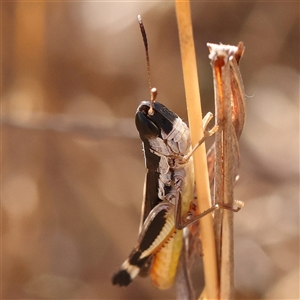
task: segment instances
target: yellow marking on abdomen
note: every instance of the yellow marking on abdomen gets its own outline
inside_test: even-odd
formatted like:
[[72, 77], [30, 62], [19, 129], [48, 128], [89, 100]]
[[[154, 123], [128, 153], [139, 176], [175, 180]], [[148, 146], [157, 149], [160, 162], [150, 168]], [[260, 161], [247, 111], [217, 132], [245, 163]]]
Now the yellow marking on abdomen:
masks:
[[174, 281], [177, 269], [178, 262], [182, 246], [182, 230], [178, 230], [174, 235], [164, 246], [160, 251], [156, 253], [152, 267], [151, 274], [152, 284], [156, 287], [160, 289], [166, 289], [170, 288]]

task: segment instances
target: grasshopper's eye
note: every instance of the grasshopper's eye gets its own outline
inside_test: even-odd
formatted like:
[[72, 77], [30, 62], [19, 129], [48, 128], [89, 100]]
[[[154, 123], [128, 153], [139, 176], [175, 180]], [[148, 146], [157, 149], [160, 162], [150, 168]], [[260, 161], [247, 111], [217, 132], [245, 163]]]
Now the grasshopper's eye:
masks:
[[152, 122], [148, 115], [143, 111], [137, 111], [135, 119], [136, 127], [140, 134], [141, 139], [154, 138], [160, 135], [160, 130], [156, 125], [154, 122]]

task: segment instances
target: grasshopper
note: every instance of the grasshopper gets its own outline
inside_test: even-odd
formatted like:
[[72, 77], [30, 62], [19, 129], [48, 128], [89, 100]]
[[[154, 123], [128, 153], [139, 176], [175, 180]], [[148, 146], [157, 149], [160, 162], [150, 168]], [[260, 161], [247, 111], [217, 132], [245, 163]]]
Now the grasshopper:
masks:
[[[147, 39], [144, 27], [140, 17], [138, 17], [146, 52], [148, 75], [151, 97], [151, 101], [142, 101], [137, 110], [135, 117], [135, 123], [142, 141], [147, 171], [144, 189], [144, 199], [142, 207], [141, 225], [137, 243], [128, 258], [122, 265], [119, 271], [113, 276], [112, 281], [114, 285], [126, 286], [130, 284], [135, 277], [150, 271], [153, 285], [161, 289], [167, 289], [173, 284], [183, 242], [183, 228], [220, 207], [217, 203], [206, 211], [197, 215], [194, 201], [194, 174], [192, 154], [204, 141], [208, 137], [215, 133], [218, 128], [217, 124], [210, 131], [205, 130], [212, 117], [211, 113], [207, 114], [203, 120], [204, 136], [193, 149], [191, 148], [190, 131], [185, 122], [176, 114], [160, 103], [155, 101], [157, 93], [156, 89], [151, 87], [149, 75], [150, 69]], [[229, 207], [221, 207], [228, 209], [235, 210]]]

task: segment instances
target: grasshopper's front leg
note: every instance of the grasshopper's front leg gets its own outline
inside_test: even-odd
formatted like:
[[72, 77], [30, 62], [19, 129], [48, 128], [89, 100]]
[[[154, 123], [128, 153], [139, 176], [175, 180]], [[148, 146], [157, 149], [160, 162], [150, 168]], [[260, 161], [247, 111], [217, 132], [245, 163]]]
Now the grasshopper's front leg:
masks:
[[219, 127], [218, 125], [214, 125], [212, 129], [208, 130], [206, 130], [208, 124], [213, 117], [213, 114], [210, 112], [208, 112], [203, 119], [202, 124], [203, 122], [203, 129], [204, 135], [187, 155], [184, 156], [183, 161], [184, 162], [188, 162], [192, 156], [193, 154], [203, 142], [205, 142], [206, 139], [211, 136], [217, 131]]
[[[211, 207], [198, 215], [194, 215], [195, 212], [189, 211], [182, 216], [182, 211], [186, 211], [186, 208], [182, 209], [182, 200], [184, 196], [184, 184], [183, 182], [180, 184], [181, 190], [178, 191], [178, 198], [175, 202], [175, 228], [180, 230], [193, 223], [203, 217], [221, 208], [230, 210], [234, 212], [238, 212], [243, 206], [243, 202], [239, 201], [235, 201], [233, 207], [219, 204], [216, 204]], [[205, 140], [212, 135], [218, 130], [219, 126], [215, 125], [212, 129], [206, 130], [208, 124], [212, 118], [213, 114], [209, 112], [203, 119], [203, 127], [204, 135], [202, 139], [198, 142], [188, 154], [184, 156], [182, 160], [183, 164], [186, 164], [186, 169], [193, 169], [192, 155]]]

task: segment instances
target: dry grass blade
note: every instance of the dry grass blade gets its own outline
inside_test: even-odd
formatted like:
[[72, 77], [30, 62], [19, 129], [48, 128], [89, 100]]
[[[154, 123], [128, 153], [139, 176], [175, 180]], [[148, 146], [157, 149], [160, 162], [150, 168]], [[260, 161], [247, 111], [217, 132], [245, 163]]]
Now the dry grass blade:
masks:
[[[202, 117], [200, 95], [197, 71], [196, 57], [193, 37], [190, 7], [189, 1], [176, 1], [176, 11], [179, 35], [184, 81], [187, 105], [192, 144], [195, 145], [203, 136], [201, 121]], [[200, 226], [202, 246], [204, 255], [203, 258], [206, 294], [209, 299], [216, 299], [218, 292], [218, 284], [215, 245], [213, 226], [213, 219], [211, 214], [199, 220]], [[205, 145], [203, 143], [193, 155], [194, 160], [196, 187], [197, 191], [202, 191], [197, 195], [198, 199], [199, 212], [204, 211], [210, 208], [211, 204]]]

